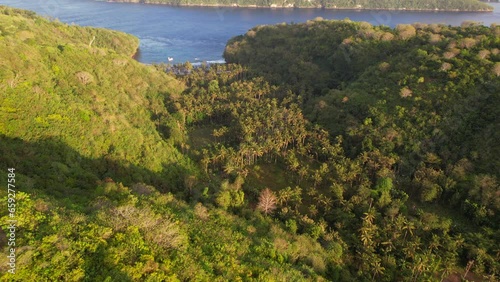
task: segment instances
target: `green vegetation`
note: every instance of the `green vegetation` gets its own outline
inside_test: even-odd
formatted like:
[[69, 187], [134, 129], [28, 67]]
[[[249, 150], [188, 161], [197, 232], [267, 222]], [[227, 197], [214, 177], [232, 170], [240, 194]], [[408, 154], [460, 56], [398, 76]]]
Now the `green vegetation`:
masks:
[[[232, 64], [193, 68], [190, 64], [179, 66], [190, 73], [174, 77], [175, 67], [140, 65], [131, 58], [139, 43], [133, 36], [107, 30], [69, 26], [20, 10], [0, 6], [0, 160], [5, 175], [10, 167], [16, 168], [16, 275], [9, 274], [6, 254], [0, 257], [1, 281], [375, 281], [439, 281], [455, 272], [463, 275], [466, 270], [487, 282], [500, 279], [500, 203], [499, 198], [500, 136], [500, 28], [466, 24], [460, 28], [437, 25], [401, 25], [394, 29], [347, 21], [326, 21], [319, 19], [302, 24], [257, 27], [227, 43], [225, 59]], [[0, 247], [7, 253], [8, 214], [6, 188], [0, 192]]]
[[492, 11], [492, 7], [477, 0], [450, 0], [446, 1], [430, 0], [401, 1], [397, 0], [370, 1], [366, 0], [295, 0], [291, 1], [283, 0], [272, 1], [268, 0], [178, 0], [109, 0], [112, 2], [126, 2], [135, 3], [158, 4], [186, 6], [221, 6], [244, 7], [269, 7], [300, 8], [315, 8], [338, 9], [365, 9], [398, 10], [430, 10], [453, 11]]
[[[303, 24], [255, 27], [244, 36], [233, 38], [226, 47], [225, 56], [227, 62], [245, 65], [248, 77], [260, 77], [278, 89], [277, 93], [297, 93], [295, 108], [301, 108], [306, 119], [329, 134], [308, 139], [309, 158], [299, 143], [281, 155], [283, 168], [305, 176], [298, 180], [313, 185], [304, 189], [312, 197], [309, 212], [318, 213], [312, 218], [316, 221], [324, 220], [342, 235], [350, 249], [355, 269], [362, 269], [364, 274], [375, 273], [380, 265], [385, 269], [384, 276], [400, 281], [399, 275], [431, 279], [438, 269], [474, 260], [476, 271], [499, 275], [498, 231], [500, 219], [499, 186], [498, 182], [500, 159], [499, 131], [500, 73], [500, 26], [488, 27], [467, 23], [460, 27], [421, 24], [399, 25], [394, 29], [347, 21], [326, 21], [318, 19]], [[394, 246], [396, 230], [386, 229], [404, 218], [415, 229], [411, 237], [405, 236], [400, 246]], [[399, 253], [408, 244], [417, 244], [421, 257]], [[451, 235], [435, 249], [431, 240]], [[424, 263], [439, 259], [434, 266], [427, 265], [425, 271], [414, 263]], [[372, 260], [373, 264], [363, 270], [363, 262]], [[446, 249], [447, 255], [439, 254], [439, 248]], [[358, 233], [359, 237], [354, 239], [349, 235]], [[450, 242], [461, 243], [451, 247]]]

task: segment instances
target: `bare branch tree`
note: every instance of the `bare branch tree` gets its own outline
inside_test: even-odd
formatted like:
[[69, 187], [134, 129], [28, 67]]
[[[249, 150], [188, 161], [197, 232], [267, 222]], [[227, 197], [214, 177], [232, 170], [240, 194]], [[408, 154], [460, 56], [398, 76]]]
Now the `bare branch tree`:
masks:
[[91, 83], [93, 80], [93, 76], [89, 73], [85, 71], [80, 71], [75, 74], [77, 78], [81, 83], [85, 85]]
[[273, 192], [268, 188], [265, 188], [260, 194], [259, 198], [259, 202], [257, 208], [266, 214], [269, 214], [273, 212], [276, 207], [277, 199]]

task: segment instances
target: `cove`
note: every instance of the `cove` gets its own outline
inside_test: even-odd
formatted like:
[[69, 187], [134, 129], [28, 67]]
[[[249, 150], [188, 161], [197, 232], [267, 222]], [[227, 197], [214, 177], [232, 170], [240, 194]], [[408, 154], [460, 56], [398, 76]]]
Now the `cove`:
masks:
[[449, 25], [459, 25], [464, 21], [476, 21], [489, 25], [496, 22], [500, 24], [500, 3], [488, 3], [495, 8], [492, 13], [472, 12], [427, 12], [405, 11], [353, 10], [291, 9], [250, 8], [213, 7], [176, 7], [160, 5], [125, 3], [113, 3], [88, 0], [61, 0], [27, 1], [0, 0], [0, 4], [34, 11], [42, 15], [57, 19], [65, 23], [108, 28], [123, 31], [137, 36], [140, 40], [140, 49], [136, 57], [140, 62], [147, 63], [168, 62], [168, 57], [174, 59], [169, 63], [181, 63], [187, 61], [215, 61], [222, 60], [222, 55], [226, 42], [232, 37], [245, 33], [252, 27], [265, 24], [292, 23], [297, 23], [320, 17], [327, 19], [343, 19], [348, 18], [354, 21], [367, 21], [374, 25], [384, 25], [393, 27], [399, 24], [403, 24], [419, 22], [424, 23], [441, 23]]

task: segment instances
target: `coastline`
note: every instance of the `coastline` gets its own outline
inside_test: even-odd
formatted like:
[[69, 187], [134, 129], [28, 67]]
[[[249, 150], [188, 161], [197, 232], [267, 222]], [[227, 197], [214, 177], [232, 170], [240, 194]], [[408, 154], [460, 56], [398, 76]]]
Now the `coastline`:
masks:
[[177, 4], [160, 2], [152, 3], [147, 3], [140, 0], [134, 0], [130, 1], [124, 0], [103, 0], [103, 2], [114, 3], [130, 3], [135, 4], [158, 5], [177, 7], [210, 7], [233, 8], [244, 8], [275, 9], [318, 9], [331, 10], [354, 11], [391, 11], [426, 12], [465, 12], [488, 13], [492, 13], [494, 9], [488, 10], [472, 10], [450, 9], [419, 9], [397, 8], [374, 8], [352, 7], [328, 7], [318, 6], [304, 7], [296, 6], [289, 4], [286, 6], [280, 6], [273, 4], [269, 6], [250, 5], [230, 4], [232, 5], [220, 4]]

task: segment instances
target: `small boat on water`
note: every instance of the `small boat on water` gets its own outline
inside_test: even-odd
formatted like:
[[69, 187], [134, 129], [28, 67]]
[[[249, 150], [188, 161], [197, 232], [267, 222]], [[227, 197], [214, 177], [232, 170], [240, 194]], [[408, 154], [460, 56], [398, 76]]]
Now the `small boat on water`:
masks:
[[168, 57], [168, 59], [167, 57], [168, 61], [173, 61], [174, 60], [173, 57]]

